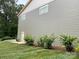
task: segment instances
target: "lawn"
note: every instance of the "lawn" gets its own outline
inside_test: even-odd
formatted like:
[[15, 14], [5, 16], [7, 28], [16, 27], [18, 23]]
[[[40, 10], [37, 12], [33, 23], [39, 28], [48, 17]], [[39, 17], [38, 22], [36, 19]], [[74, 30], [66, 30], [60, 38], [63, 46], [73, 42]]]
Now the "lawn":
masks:
[[79, 59], [79, 58], [74, 55], [76, 54], [66, 52], [62, 52], [57, 50], [49, 50], [38, 47], [35, 47], [24, 45], [13, 44], [8, 42], [2, 41], [4, 42], [0, 42], [0, 59]]

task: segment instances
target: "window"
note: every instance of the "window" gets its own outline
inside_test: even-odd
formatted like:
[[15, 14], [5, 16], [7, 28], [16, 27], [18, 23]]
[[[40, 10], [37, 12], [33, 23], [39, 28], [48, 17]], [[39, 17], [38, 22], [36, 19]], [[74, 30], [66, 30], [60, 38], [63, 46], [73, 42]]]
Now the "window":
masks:
[[39, 8], [39, 15], [41, 15], [47, 13], [48, 13], [48, 4], [45, 5]]

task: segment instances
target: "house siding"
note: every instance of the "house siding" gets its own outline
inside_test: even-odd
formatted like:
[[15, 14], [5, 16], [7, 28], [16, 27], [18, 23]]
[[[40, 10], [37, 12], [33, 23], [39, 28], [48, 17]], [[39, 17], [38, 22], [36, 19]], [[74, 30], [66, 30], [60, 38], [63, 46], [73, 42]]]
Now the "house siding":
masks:
[[[58, 0], [48, 3], [49, 7], [47, 8], [49, 8], [49, 12], [45, 14], [41, 15], [39, 15], [39, 8], [36, 9], [30, 12], [23, 14], [20, 15], [19, 18], [18, 33], [18, 38], [19, 40], [21, 36], [20, 36], [22, 31], [24, 31], [25, 35], [28, 34], [32, 34], [34, 36], [39, 36], [43, 34], [53, 34], [51, 33], [60, 34], [65, 33], [73, 35], [75, 35], [79, 36], [79, 0]], [[23, 20], [23, 17], [22, 15], [25, 15], [25, 19], [24, 17], [25, 20]], [[22, 18], [20, 18], [21, 16]]]
[[38, 0], [40, 1], [36, 0], [33, 0], [29, 5], [22, 13], [23, 14], [31, 11], [36, 9], [41, 6], [47, 3], [49, 3], [53, 1], [56, 1], [54, 0]]

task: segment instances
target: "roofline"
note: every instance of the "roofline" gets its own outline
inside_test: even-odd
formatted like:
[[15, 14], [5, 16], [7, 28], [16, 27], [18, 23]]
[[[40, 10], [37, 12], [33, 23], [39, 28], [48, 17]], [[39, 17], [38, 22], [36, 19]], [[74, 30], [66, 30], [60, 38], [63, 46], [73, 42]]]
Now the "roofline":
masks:
[[18, 16], [25, 10], [32, 1], [33, 0], [29, 0], [29, 2], [25, 4], [25, 5], [17, 15]]

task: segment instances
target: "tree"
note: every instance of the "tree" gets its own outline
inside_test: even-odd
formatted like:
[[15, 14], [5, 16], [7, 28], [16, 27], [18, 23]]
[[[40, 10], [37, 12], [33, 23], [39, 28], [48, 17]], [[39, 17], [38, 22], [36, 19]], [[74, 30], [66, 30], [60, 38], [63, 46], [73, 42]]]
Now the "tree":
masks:
[[23, 4], [17, 5], [16, 3], [17, 13], [21, 12], [19, 11], [25, 6]]
[[17, 5], [15, 2], [15, 0], [0, 0], [0, 27], [1, 35], [3, 32], [3, 36], [5, 36], [16, 37], [17, 35], [18, 20], [17, 13], [21, 10], [22, 6], [23, 5]]

